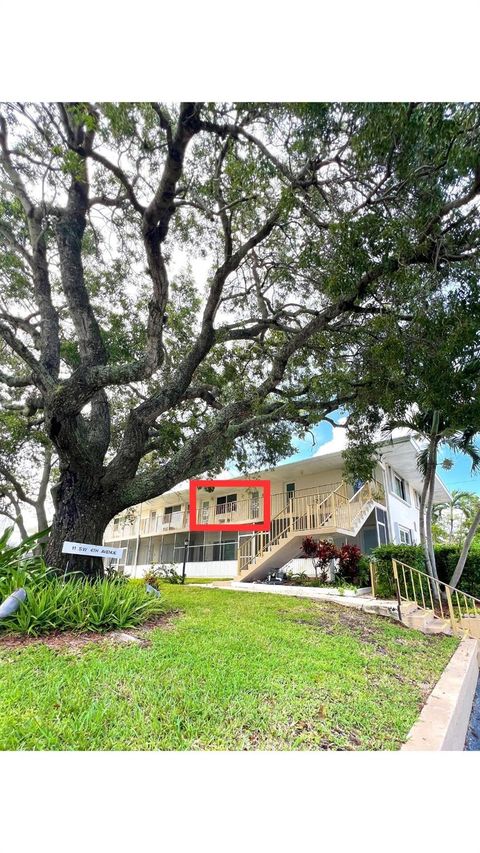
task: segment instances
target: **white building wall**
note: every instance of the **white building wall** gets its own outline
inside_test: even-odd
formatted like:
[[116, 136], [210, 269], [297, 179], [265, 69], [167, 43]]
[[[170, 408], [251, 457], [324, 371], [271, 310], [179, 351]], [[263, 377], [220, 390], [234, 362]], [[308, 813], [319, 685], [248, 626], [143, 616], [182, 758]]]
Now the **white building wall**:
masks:
[[[186, 562], [186, 577], [225, 578], [234, 578], [237, 573], [237, 560], [227, 560], [223, 561]], [[134, 577], [143, 577], [152, 567], [150, 563], [145, 565], [129, 566], [125, 567], [125, 574]], [[174, 563], [173, 566], [178, 574], [182, 573], [182, 563]]]
[[395, 544], [401, 544], [400, 533], [400, 527], [410, 531], [412, 544], [419, 544], [419, 510], [415, 503], [413, 487], [407, 482], [407, 501], [402, 500], [393, 490], [392, 483], [392, 473], [393, 469], [387, 466], [386, 486], [387, 484], [386, 496], [390, 530], [389, 531], [391, 541]]

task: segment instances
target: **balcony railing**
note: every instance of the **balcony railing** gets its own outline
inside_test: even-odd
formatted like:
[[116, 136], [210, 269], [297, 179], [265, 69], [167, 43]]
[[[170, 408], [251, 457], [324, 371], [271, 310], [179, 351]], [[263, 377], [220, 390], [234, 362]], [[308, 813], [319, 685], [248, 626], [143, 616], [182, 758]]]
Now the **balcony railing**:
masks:
[[[283, 491], [271, 494], [271, 516], [280, 528], [283, 524], [282, 520], [290, 515], [290, 510], [301, 502], [311, 505], [310, 497], [314, 504], [321, 504], [334, 492], [338, 495], [337, 502], [343, 505], [350, 500], [352, 507], [366, 498], [366, 490], [361, 490], [351, 497], [353, 490], [345, 482], [336, 482], [296, 490], [288, 495]], [[210, 504], [207, 508], [200, 505], [197, 509], [197, 524], [216, 524], [224, 522], [226, 526], [236, 522], [240, 523], [257, 522], [263, 518], [263, 494], [222, 504]], [[113, 525], [106, 534], [107, 539], [125, 539], [166, 533], [170, 531], [189, 530], [190, 520], [189, 511], [185, 509], [148, 518], [136, 519], [133, 523]], [[379, 483], [375, 483], [369, 496], [383, 504], [384, 500], [383, 486]]]

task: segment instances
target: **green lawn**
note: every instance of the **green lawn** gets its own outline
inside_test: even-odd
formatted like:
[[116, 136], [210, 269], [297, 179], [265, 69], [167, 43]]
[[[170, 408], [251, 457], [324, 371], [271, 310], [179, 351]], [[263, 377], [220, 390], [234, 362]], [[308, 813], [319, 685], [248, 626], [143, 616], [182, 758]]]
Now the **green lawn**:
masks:
[[185, 577], [185, 584], [208, 584], [219, 581], [230, 581], [233, 579], [230, 577], [220, 577], [216, 578], [210, 577]]
[[48, 648], [41, 643], [18, 649], [0, 648], [0, 748], [6, 750], [92, 750], [397, 749], [419, 713], [420, 707], [458, 644], [452, 637], [427, 637], [384, 620], [333, 604], [270, 595], [163, 585], [168, 604], [183, 611], [166, 626], [150, 632], [151, 645], [143, 647], [119, 646], [104, 641], [73, 650]]

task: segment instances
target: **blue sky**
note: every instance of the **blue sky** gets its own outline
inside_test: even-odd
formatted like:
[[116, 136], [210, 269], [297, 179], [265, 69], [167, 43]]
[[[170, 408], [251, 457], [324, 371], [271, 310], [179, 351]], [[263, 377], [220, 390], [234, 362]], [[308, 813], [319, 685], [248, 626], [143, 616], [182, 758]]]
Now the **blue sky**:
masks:
[[[440, 453], [440, 463], [446, 458], [451, 459], [454, 464], [450, 470], [445, 470], [439, 465], [437, 470], [439, 475], [450, 491], [454, 490], [469, 491], [480, 494], [480, 471], [472, 476], [471, 471], [471, 465], [469, 459], [462, 454], [453, 454], [447, 450]], [[284, 461], [296, 461], [314, 456], [322, 445], [331, 439], [333, 435], [333, 429], [330, 424], [324, 422], [312, 430], [315, 440], [315, 445], [310, 434], [304, 440], [296, 439], [292, 442], [297, 449], [296, 453]], [[342, 415], [336, 412], [331, 419], [336, 420]]]

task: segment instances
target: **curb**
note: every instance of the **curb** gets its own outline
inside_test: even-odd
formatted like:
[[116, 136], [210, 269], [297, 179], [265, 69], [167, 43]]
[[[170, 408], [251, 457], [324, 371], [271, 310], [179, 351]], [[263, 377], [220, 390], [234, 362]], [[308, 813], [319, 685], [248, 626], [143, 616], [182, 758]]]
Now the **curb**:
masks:
[[468, 726], [479, 673], [480, 645], [478, 640], [464, 637], [431, 693], [417, 720], [411, 729], [400, 751], [463, 751]]

